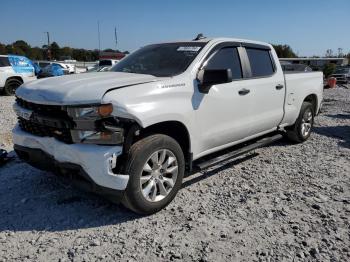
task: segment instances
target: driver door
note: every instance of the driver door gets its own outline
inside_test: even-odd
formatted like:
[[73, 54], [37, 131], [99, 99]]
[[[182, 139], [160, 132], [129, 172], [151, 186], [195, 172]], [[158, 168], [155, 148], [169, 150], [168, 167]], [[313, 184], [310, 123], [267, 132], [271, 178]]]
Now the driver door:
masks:
[[245, 81], [241, 81], [243, 77], [241, 64], [237, 47], [225, 47], [213, 53], [204, 66], [205, 69], [231, 69], [233, 81], [229, 83], [212, 85], [207, 95], [202, 93], [197, 90], [195, 95], [196, 111], [196, 118], [198, 126], [200, 129], [200, 141], [199, 150], [201, 153], [214, 151], [232, 142], [244, 139], [250, 133], [251, 123], [251, 113], [252, 103], [251, 96], [242, 93], [245, 85]]

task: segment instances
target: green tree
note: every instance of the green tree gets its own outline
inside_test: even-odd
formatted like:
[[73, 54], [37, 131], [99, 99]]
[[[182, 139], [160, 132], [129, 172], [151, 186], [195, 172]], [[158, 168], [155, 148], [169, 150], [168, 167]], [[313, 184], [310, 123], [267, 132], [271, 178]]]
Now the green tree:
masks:
[[33, 60], [44, 60], [45, 55], [45, 51], [42, 49], [38, 47], [33, 47], [35, 48], [32, 48], [31, 52], [31, 56], [27, 58], [29, 58]]
[[52, 59], [58, 60], [61, 54], [61, 51], [59, 46], [56, 42], [52, 42], [50, 46], [51, 55]]
[[65, 47], [61, 48], [61, 56], [68, 56], [72, 57], [73, 53], [73, 49], [69, 47]]
[[333, 74], [335, 70], [336, 66], [335, 64], [331, 63], [327, 63], [323, 68], [323, 72], [326, 78]]
[[297, 56], [290, 46], [288, 45], [273, 45], [274, 48], [276, 52], [278, 57], [281, 58], [296, 58]]
[[12, 44], [15, 53], [21, 55], [25, 55], [30, 56], [31, 48], [31, 46], [26, 42], [22, 40], [18, 40]]
[[6, 46], [6, 45], [0, 43], [0, 53], [1, 55], [5, 55], [7, 53]]
[[[26, 42], [22, 40], [18, 40], [13, 43], [6, 45], [0, 43], [0, 54], [13, 54], [22, 55], [34, 60], [41, 60], [48, 59], [47, 45], [43, 45], [42, 47], [32, 47]], [[61, 56], [69, 56], [79, 61], [95, 61], [99, 59], [99, 50], [95, 49], [96, 50], [77, 49], [66, 46], [61, 49], [56, 42], [52, 42], [50, 46], [51, 59], [59, 60]], [[115, 50], [109, 48], [105, 51], [116, 51], [121, 52], [123, 51]], [[124, 51], [123, 54], [128, 54], [128, 51]]]

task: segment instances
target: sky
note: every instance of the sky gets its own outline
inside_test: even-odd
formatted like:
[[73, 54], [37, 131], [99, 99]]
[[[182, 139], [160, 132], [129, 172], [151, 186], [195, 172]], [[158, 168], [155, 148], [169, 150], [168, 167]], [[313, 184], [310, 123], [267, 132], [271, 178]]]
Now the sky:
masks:
[[257, 40], [277, 44], [289, 44], [299, 56], [324, 55], [327, 49], [333, 49], [336, 53], [339, 47], [346, 53], [350, 52], [350, 0], [233, 0], [186, 0], [143, 0], [93, 0], [58, 0], [54, 1], [42, 0], [1, 0], [0, 33], [0, 42], [8, 44], [18, 40], [23, 40], [34, 46], [41, 46], [48, 41], [44, 32], [49, 31], [51, 40], [56, 42], [61, 46], [68, 46], [77, 48], [98, 49], [98, 39], [97, 20], [100, 24], [101, 49], [115, 48], [114, 28], [117, 27], [118, 43], [117, 49], [133, 51], [147, 44], [172, 40], [186, 40], [193, 39], [199, 32], [209, 37], [231, 37]]

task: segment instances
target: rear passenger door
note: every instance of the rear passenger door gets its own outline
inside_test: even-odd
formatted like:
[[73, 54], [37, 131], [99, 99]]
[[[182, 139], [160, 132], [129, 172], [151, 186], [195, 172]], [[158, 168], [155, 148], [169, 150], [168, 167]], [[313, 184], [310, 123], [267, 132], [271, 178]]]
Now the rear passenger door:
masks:
[[244, 56], [245, 60], [247, 75], [245, 79], [245, 88], [251, 91], [247, 94], [251, 96], [252, 106], [250, 109], [250, 120], [252, 121], [250, 127], [250, 135], [255, 135], [276, 128], [282, 119], [284, 111], [284, 102], [285, 90], [283, 73], [280, 67], [277, 67], [274, 61], [279, 58], [272, 53], [269, 47], [246, 44], [244, 47], [245, 52]]

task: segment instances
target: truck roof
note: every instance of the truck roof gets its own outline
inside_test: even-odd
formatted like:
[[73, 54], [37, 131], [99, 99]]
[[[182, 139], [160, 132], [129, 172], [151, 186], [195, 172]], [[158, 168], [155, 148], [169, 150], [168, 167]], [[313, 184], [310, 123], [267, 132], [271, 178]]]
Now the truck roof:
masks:
[[215, 37], [213, 38], [206, 37], [196, 40], [180, 40], [172, 41], [160, 42], [163, 43], [182, 43], [186, 42], [187, 43], [192, 43], [190, 42], [196, 43], [201, 42], [199, 43], [218, 42], [238, 42], [255, 44], [268, 46], [272, 46], [269, 43], [258, 41], [253, 40], [236, 38], [222, 37]]

